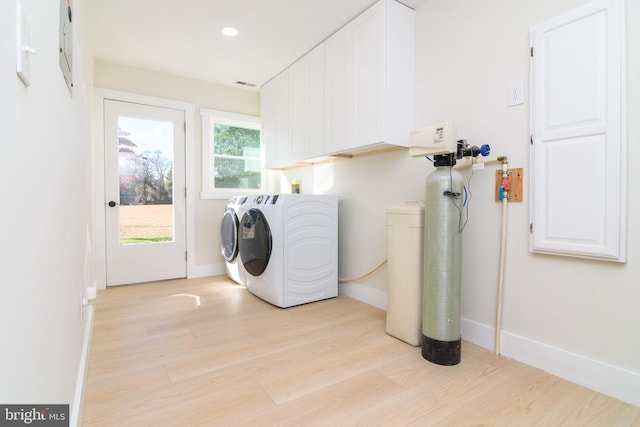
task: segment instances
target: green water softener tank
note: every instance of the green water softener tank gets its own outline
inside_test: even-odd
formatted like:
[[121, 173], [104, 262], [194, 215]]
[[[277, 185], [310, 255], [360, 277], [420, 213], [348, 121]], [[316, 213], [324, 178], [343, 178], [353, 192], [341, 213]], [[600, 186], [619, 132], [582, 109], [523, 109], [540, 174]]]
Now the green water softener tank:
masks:
[[441, 365], [457, 365], [461, 359], [460, 310], [461, 300], [461, 258], [462, 244], [461, 221], [463, 202], [463, 190], [464, 184], [462, 176], [452, 167], [455, 162], [451, 156], [452, 164], [435, 162], [437, 168], [427, 178], [425, 185], [425, 225], [423, 293], [422, 340], [422, 356], [430, 362]]

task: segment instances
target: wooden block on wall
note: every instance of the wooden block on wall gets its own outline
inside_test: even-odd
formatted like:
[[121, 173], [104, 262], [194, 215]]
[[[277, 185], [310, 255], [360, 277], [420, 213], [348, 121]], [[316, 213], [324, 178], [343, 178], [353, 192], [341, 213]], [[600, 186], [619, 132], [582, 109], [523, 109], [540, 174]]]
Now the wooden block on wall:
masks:
[[[523, 168], [515, 168], [507, 170], [510, 172], [509, 177], [510, 186], [509, 195], [510, 196], [508, 200], [510, 202], [522, 202], [523, 198]], [[500, 188], [502, 181], [502, 170], [496, 170], [495, 199], [496, 201], [500, 202]]]

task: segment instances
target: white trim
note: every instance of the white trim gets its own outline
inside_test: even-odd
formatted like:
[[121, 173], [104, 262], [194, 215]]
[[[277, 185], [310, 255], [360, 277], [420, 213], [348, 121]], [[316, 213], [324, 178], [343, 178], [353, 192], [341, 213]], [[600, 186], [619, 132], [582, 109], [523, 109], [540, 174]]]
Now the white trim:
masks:
[[204, 117], [213, 117], [221, 119], [221, 123], [238, 126], [247, 126], [248, 123], [252, 123], [256, 126], [251, 128], [255, 129], [260, 129], [261, 121], [259, 116], [228, 112], [220, 110], [216, 110], [204, 108], [200, 108], [200, 115]]
[[467, 319], [461, 317], [461, 335], [463, 340], [493, 351], [495, 350], [495, 328]]
[[77, 377], [73, 403], [71, 407], [70, 422], [69, 426], [81, 426], [85, 386], [87, 376], [91, 342], [94, 319], [94, 305], [86, 305], [87, 313], [83, 343]]
[[[631, 371], [540, 342], [512, 333], [503, 331], [500, 338], [502, 355], [537, 368], [564, 379], [636, 406], [640, 406], [640, 373]], [[466, 341], [483, 347], [493, 351], [495, 328], [463, 318], [461, 322], [462, 338]]]
[[106, 221], [104, 204], [105, 200], [104, 177], [104, 100], [108, 96], [102, 93], [97, 87], [94, 91], [94, 103], [93, 110], [94, 114], [93, 129], [94, 138], [93, 163], [93, 178], [94, 187], [93, 196], [94, 210], [94, 251], [95, 281], [97, 289], [106, 289], [106, 240], [105, 225]]
[[573, 382], [626, 402], [636, 406], [640, 406], [640, 373], [635, 372], [621, 368], [596, 360], [504, 331], [501, 343], [505, 355], [512, 358]]
[[260, 117], [256, 116], [229, 112], [204, 108], [200, 108], [202, 140], [202, 151], [201, 155], [202, 165], [202, 177], [200, 199], [226, 200], [240, 193], [247, 194], [260, 194], [265, 192], [267, 182], [264, 167], [264, 147], [261, 139], [261, 165], [263, 166], [262, 173], [261, 189], [211, 189], [210, 185], [212, 181], [211, 172], [212, 169], [211, 164], [212, 151], [211, 136], [211, 121], [232, 126], [261, 130], [261, 122]]
[[387, 293], [385, 292], [373, 289], [365, 285], [354, 283], [349, 283], [345, 284], [339, 284], [339, 293], [384, 310], [387, 310]]
[[186, 207], [186, 243], [188, 256], [187, 263], [187, 277], [192, 277], [195, 267], [195, 207], [194, 156], [194, 125], [195, 105], [178, 101], [94, 87], [94, 229], [95, 246], [94, 247], [96, 282], [98, 289], [106, 289], [105, 223], [104, 208], [105, 199], [104, 184], [104, 100], [107, 99], [183, 110], [185, 117], [185, 184], [187, 188]]

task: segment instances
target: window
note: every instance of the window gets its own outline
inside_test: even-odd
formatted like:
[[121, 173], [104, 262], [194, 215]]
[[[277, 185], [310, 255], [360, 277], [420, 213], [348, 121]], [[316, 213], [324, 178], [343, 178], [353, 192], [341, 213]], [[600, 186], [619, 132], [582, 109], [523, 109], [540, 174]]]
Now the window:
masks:
[[202, 162], [203, 170], [202, 177], [203, 181], [201, 199], [226, 199], [234, 195], [255, 193], [260, 192], [264, 185], [264, 181], [262, 169], [263, 159], [260, 131], [260, 121], [258, 117], [205, 109], [201, 109], [202, 123]]

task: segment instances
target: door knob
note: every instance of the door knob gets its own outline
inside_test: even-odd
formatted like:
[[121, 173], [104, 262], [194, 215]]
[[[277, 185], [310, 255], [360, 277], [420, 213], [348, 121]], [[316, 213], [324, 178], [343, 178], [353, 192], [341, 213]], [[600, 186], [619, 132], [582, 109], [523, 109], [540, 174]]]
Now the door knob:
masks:
[[118, 204], [114, 201], [109, 201], [108, 204], [109, 207], [114, 207]]

